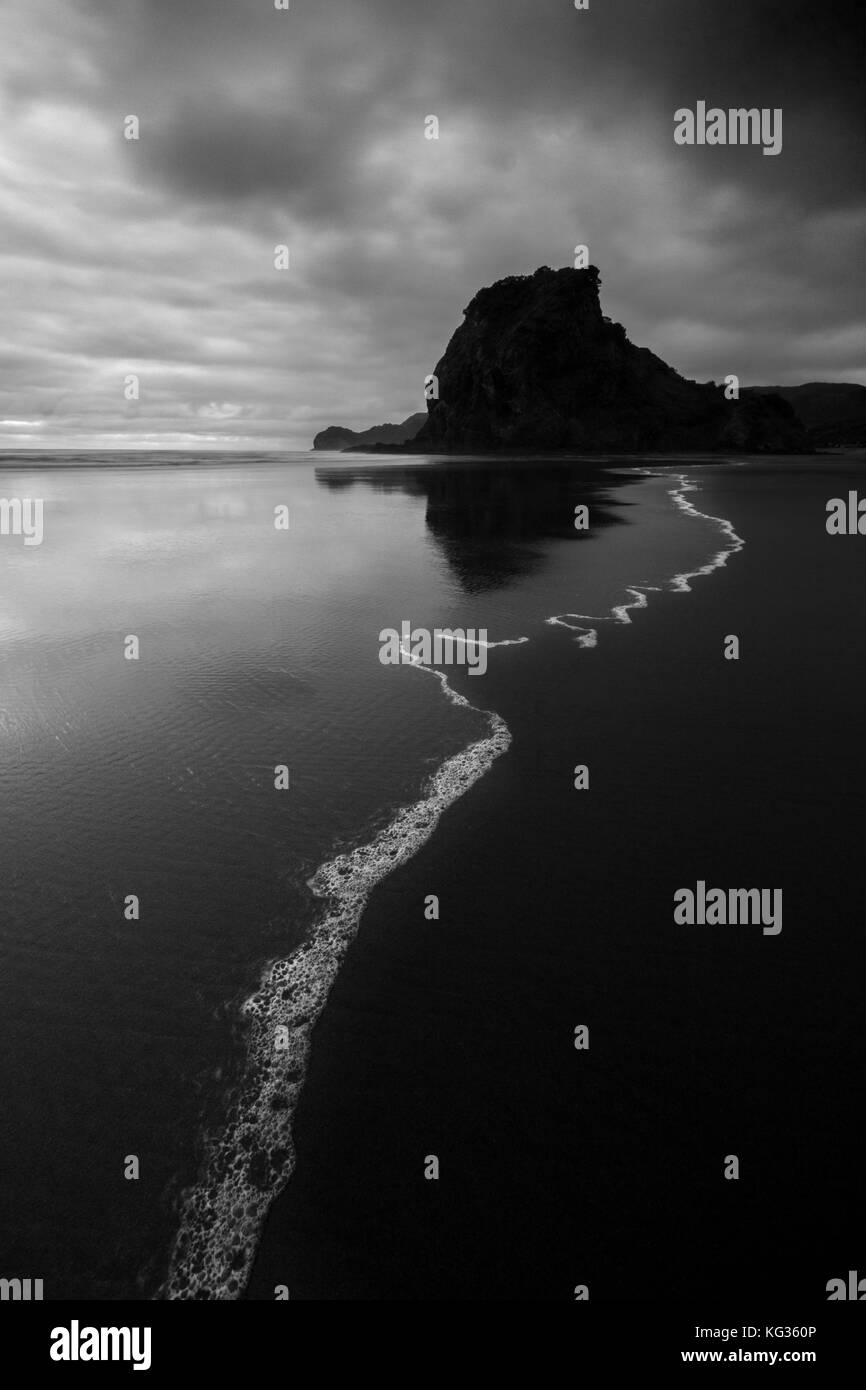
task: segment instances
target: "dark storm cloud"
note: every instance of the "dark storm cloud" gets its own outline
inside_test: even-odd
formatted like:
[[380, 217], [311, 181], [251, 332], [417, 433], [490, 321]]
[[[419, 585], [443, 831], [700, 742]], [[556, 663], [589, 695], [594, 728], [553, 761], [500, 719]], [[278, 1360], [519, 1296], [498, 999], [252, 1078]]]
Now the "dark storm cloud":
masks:
[[181, 101], [168, 118], [157, 117], [148, 129], [141, 149], [143, 170], [164, 177], [169, 184], [186, 195], [225, 200], [243, 200], [263, 194], [281, 194], [293, 199], [293, 210], [298, 216], [337, 212], [352, 197], [351, 140], [329, 123], [278, 112], [254, 110], [228, 99], [215, 108], [211, 99], [194, 102]]
[[[571, 262], [574, 244], [585, 241], [602, 272], [605, 310], [689, 376], [783, 381], [866, 376], [862, 263], [866, 213], [862, 13], [851, 6], [770, 0], [593, 0], [585, 13], [566, 0], [293, 0], [288, 14], [262, 0], [8, 0], [0, 16], [3, 271], [0, 287], [7, 341], [0, 416], [45, 425], [0, 427], [8, 437], [58, 437], [76, 421], [109, 437], [227, 438], [303, 446], [320, 426], [339, 419], [360, 426], [422, 408], [422, 384], [476, 289], [498, 277]], [[783, 108], [783, 153], [770, 159], [757, 148], [676, 147], [673, 112], [700, 100], [712, 105]], [[142, 398], [132, 411], [119, 386], [128, 370], [142, 374]], [[132, 112], [142, 123], [139, 142], [122, 140], [122, 118]], [[291, 246], [291, 272], [274, 271], [274, 246]], [[428, 113], [441, 120], [440, 141], [422, 138]]]
[[[671, 145], [674, 109], [704, 99], [709, 105], [783, 108], [786, 158], [768, 161], [739, 149], [679, 149], [678, 165], [696, 180], [719, 178], [796, 194], [801, 205], [858, 199], [866, 188], [866, 163], [854, 158], [866, 124], [866, 87], [861, 74], [866, 26], [860, 7], [807, 0], [737, 0], [709, 5], [687, 0], [596, 0], [590, 11], [578, 14], [565, 0], [450, 0], [436, 4], [389, 0], [319, 0], [314, 6], [296, 3], [290, 16], [275, 15], [262, 0], [184, 4], [152, 0], [112, 12], [121, 50], [124, 34], [136, 33], [134, 52], [163, 73], [177, 73], [178, 84], [162, 95], [152, 164], [174, 181], [187, 174], [201, 191], [240, 197], [257, 190], [290, 188], [316, 201], [318, 186], [342, 182], [348, 209], [354, 187], [348, 169], [354, 152], [384, 122], [412, 119], [421, 98], [438, 103], [444, 124], [450, 112], [476, 111], [500, 130], [543, 116], [567, 119], [578, 112], [588, 130], [598, 134], [634, 121], [665, 146]], [[221, 71], [245, 92], [242, 103], [218, 83]], [[201, 82], [196, 107], [191, 110], [186, 89]]]

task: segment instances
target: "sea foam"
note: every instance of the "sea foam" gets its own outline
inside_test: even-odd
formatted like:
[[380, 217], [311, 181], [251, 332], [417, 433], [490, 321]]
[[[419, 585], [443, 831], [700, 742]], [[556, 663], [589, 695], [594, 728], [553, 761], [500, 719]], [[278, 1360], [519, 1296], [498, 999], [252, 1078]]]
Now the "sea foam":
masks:
[[[419, 800], [400, 809], [372, 840], [321, 864], [308, 884], [325, 905], [308, 938], [289, 957], [272, 962], [242, 1010], [249, 1023], [247, 1064], [241, 1091], [225, 1129], [210, 1145], [203, 1179], [186, 1193], [168, 1276], [159, 1296], [171, 1299], [237, 1299], [247, 1283], [266, 1210], [291, 1177], [296, 1162], [291, 1125], [307, 1068], [312, 1029], [324, 1005], [347, 948], [358, 929], [365, 904], [374, 886], [410, 857], [430, 838], [444, 810], [481, 778], [511, 743], [511, 733], [499, 714], [478, 709], [451, 687], [444, 672], [412, 662], [438, 679], [451, 703], [486, 715], [489, 733], [445, 761], [429, 779]], [[288, 1029], [288, 1047], [277, 1052], [274, 1041], [279, 1027]], [[525, 637], [488, 645], [509, 645]]]
[[[673, 592], [691, 592], [690, 580], [708, 575], [725, 565], [730, 556], [743, 549], [745, 542], [737, 533], [729, 520], [700, 512], [685, 494], [699, 490], [697, 484], [690, 482], [686, 475], [675, 475], [678, 486], [668, 490], [676, 506], [687, 515], [714, 523], [722, 532], [728, 543], [703, 565], [694, 570], [676, 574], [664, 585], [626, 586], [626, 592], [632, 596], [632, 602], [612, 606], [608, 614], [600, 616], [568, 612], [550, 617], [544, 621], [549, 625], [564, 627], [576, 633], [575, 641], [583, 648], [595, 648], [598, 643], [598, 630], [584, 625], [588, 623], [614, 622], [630, 624], [632, 611], [648, 607], [648, 593], [666, 590]], [[642, 468], [637, 470], [646, 476], [665, 477], [653, 469]]]

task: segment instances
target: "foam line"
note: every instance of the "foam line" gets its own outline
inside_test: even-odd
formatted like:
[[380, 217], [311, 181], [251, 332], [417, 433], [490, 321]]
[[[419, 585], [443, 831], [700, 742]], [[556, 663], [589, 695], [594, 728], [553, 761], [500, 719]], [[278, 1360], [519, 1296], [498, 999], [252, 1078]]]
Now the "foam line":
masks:
[[669, 492], [677, 506], [688, 515], [710, 521], [716, 524], [729, 541], [728, 545], [721, 550], [706, 564], [695, 570], [675, 576], [671, 583], [675, 590], [681, 592], [691, 592], [689, 580], [711, 574], [717, 569], [725, 566], [729, 557], [743, 549], [745, 542], [737, 533], [729, 520], [709, 515], [698, 510], [685, 496], [686, 492], [700, 491], [697, 485], [691, 482], [683, 475], [679, 475], [679, 488], [670, 489]]
[[[555, 625], [564, 627], [579, 634], [575, 640], [581, 647], [590, 648], [597, 646], [598, 638], [597, 630], [593, 628], [587, 628], [577, 623], [572, 623], [567, 619], [585, 617], [586, 615], [568, 613], [544, 619], [547, 625]], [[604, 621], [604, 618], [597, 621]]]
[[[267, 1208], [289, 1180], [296, 1162], [291, 1123], [307, 1069], [312, 1029], [323, 1008], [345, 952], [357, 932], [366, 902], [374, 886], [413, 856], [432, 835], [443, 812], [482, 777], [511, 744], [511, 733], [499, 714], [478, 709], [450, 686], [445, 672], [413, 662], [437, 678], [450, 702], [486, 715], [490, 732], [447, 760], [432, 774], [419, 801], [402, 808], [374, 839], [321, 864], [308, 884], [325, 905], [308, 938], [289, 956], [267, 966], [256, 991], [242, 1007], [249, 1024], [247, 1065], [242, 1091], [224, 1132], [211, 1143], [204, 1178], [186, 1194], [168, 1276], [160, 1296], [171, 1299], [238, 1299], [247, 1283]], [[282, 1051], [274, 1048], [278, 1028], [284, 1028]]]
[[[564, 627], [576, 633], [575, 641], [582, 647], [591, 648], [597, 647], [598, 633], [596, 628], [583, 626], [584, 622], [597, 623], [606, 622], [631, 623], [631, 611], [648, 607], [647, 593], [659, 592], [666, 588], [671, 592], [691, 592], [690, 580], [705, 576], [726, 565], [728, 558], [743, 549], [745, 542], [737, 533], [729, 520], [700, 512], [685, 494], [701, 490], [685, 474], [674, 475], [678, 485], [668, 491], [676, 506], [687, 515], [714, 523], [721, 531], [728, 543], [705, 564], [694, 570], [676, 574], [665, 586], [642, 585], [638, 587], [627, 586], [626, 592], [632, 596], [634, 602], [614, 605], [608, 614], [600, 616], [575, 613], [565, 613], [545, 619], [546, 624]], [[647, 476], [663, 477], [668, 476], [647, 468], [636, 470]], [[582, 620], [575, 623], [571, 619]]]

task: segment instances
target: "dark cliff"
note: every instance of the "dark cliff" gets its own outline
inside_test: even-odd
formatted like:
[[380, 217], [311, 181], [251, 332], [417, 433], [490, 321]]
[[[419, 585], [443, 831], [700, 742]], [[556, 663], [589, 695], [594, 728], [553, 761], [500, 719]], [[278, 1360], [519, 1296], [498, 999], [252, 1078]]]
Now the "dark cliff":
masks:
[[505, 278], [475, 295], [435, 370], [439, 397], [428, 402], [428, 419], [414, 438], [415, 450], [577, 450], [615, 452], [680, 451], [810, 452], [811, 447], [804, 428], [787, 402], [775, 395], [742, 392], [739, 400], [726, 401], [723, 386], [688, 381], [648, 350], [631, 344], [622, 326], [603, 317], [599, 300], [599, 275], [596, 268], [553, 270], [543, 266], [530, 276]]

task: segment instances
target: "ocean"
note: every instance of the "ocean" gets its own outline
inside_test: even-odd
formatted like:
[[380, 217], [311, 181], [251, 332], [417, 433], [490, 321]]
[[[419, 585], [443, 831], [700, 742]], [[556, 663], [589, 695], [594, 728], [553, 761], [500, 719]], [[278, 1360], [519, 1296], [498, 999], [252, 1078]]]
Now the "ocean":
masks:
[[[697, 1264], [710, 1291], [723, 1287], [751, 1230], [754, 1275], [796, 1283], [786, 1211], [821, 1265], [849, 1258], [836, 1211], [853, 1195], [850, 1080], [838, 1076], [838, 1057], [854, 1037], [857, 823], [862, 808], [862, 565], [855, 538], [827, 538], [823, 503], [855, 486], [859, 460], [498, 460], [298, 455], [113, 455], [0, 459], [0, 494], [44, 500], [43, 543], [0, 536], [0, 783], [6, 824], [0, 898], [2, 1106], [1, 1274], [44, 1279], [45, 1298], [272, 1298], [277, 1287], [296, 1297], [570, 1297], [582, 1273], [607, 1297], [644, 1297], [690, 1284]], [[748, 929], [675, 928], [672, 891], [697, 880], [770, 885], [785, 881], [786, 925], [777, 941]], [[382, 664], [380, 632], [402, 625], [486, 630], [486, 671]], [[764, 1185], [722, 1183], [721, 1160], [740, 1145]], [[659, 1211], [684, 1229], [662, 1250]], [[593, 1038], [584, 1060], [571, 1041], [583, 1022]], [[730, 633], [743, 642], [738, 663], [722, 656]], [[429, 1155], [442, 1159], [442, 1180], [424, 1180]], [[589, 789], [574, 790], [575, 765], [589, 767]], [[588, 507], [588, 529], [575, 530], [575, 507]]]

